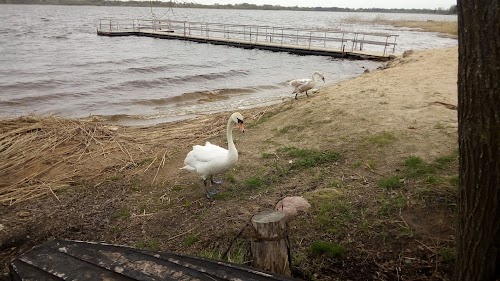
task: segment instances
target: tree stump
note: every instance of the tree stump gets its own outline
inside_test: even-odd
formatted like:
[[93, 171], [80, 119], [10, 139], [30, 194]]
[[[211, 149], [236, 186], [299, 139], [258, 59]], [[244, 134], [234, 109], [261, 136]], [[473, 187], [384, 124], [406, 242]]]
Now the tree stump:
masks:
[[283, 213], [273, 210], [266, 210], [253, 216], [251, 220], [254, 232], [251, 243], [252, 265], [257, 268], [286, 276], [291, 276], [289, 247], [288, 243], [286, 217]]

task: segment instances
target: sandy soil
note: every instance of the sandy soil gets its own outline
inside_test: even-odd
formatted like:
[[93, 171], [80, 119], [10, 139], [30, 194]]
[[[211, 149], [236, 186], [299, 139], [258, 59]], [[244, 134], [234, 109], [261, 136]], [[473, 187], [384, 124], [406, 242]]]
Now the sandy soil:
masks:
[[[306, 279], [332, 280], [339, 278], [358, 280], [393, 280], [402, 276], [407, 279], [449, 279], [452, 266], [440, 251], [454, 247], [453, 203], [454, 196], [450, 185], [440, 180], [430, 186], [425, 179], [402, 178], [403, 188], [395, 190], [379, 188], [380, 180], [403, 171], [405, 159], [413, 155], [430, 162], [440, 157], [451, 155], [457, 148], [457, 47], [437, 50], [419, 51], [388, 63], [386, 67], [320, 90], [309, 97], [303, 95], [276, 106], [242, 111], [247, 127], [245, 134], [234, 131], [236, 145], [240, 154], [238, 165], [226, 175], [222, 194], [212, 201], [205, 199], [201, 182], [196, 175], [178, 169], [191, 146], [209, 140], [213, 143], [226, 146], [224, 129], [229, 113], [220, 113], [186, 121], [139, 128], [111, 127], [96, 121], [86, 121], [105, 133], [101, 140], [95, 133], [76, 160], [59, 162], [47, 158], [62, 149], [56, 147], [46, 156], [47, 160], [30, 170], [49, 169], [48, 173], [37, 176], [37, 181], [54, 184], [53, 193], [46, 189], [38, 198], [21, 201], [4, 201], [0, 208], [0, 260], [3, 266], [3, 278], [7, 279], [6, 266], [12, 258], [38, 244], [56, 238], [87, 240], [129, 245], [154, 250], [172, 251], [219, 258], [252, 215], [261, 210], [271, 208], [283, 196], [302, 195], [309, 199], [313, 207], [310, 212], [290, 223], [294, 272], [295, 276]], [[316, 164], [307, 168], [295, 168], [290, 164], [297, 160], [283, 151], [291, 147], [323, 152], [334, 151], [340, 153], [340, 160]], [[324, 258], [311, 253], [310, 245], [316, 241], [328, 241], [340, 244], [348, 252], [341, 258]], [[229, 261], [245, 262], [246, 239], [240, 237], [239, 244], [229, 251]], [[13, 183], [15, 179], [30, 173], [1, 175], [0, 189]], [[439, 179], [446, 179], [456, 174], [456, 160], [439, 175]], [[326, 205], [330, 207], [328, 215], [335, 218], [340, 224], [320, 223]], [[71, 172], [62, 185], [57, 185], [57, 177]], [[100, 153], [112, 144], [119, 143], [111, 153]], [[108, 146], [104, 145], [109, 136], [113, 137]], [[70, 142], [61, 147], [72, 147]]]

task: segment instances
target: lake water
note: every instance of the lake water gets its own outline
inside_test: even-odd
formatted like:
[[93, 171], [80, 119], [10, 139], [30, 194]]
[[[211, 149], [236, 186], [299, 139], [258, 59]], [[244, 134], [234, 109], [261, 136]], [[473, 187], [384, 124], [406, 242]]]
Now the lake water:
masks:
[[74, 118], [99, 115], [106, 119], [129, 124], [144, 124], [185, 118], [207, 113], [275, 103], [291, 96], [292, 89], [286, 82], [292, 79], [309, 77], [314, 70], [323, 72], [327, 83], [319, 86], [332, 84], [361, 74], [364, 70], [377, 68], [381, 63], [370, 61], [350, 61], [318, 56], [303, 56], [259, 50], [251, 50], [174, 40], [167, 40], [139, 37], [109, 37], [97, 36], [96, 29], [100, 18], [136, 19], [150, 17], [151, 11], [157, 16], [178, 20], [278, 26], [298, 28], [333, 28], [348, 31], [380, 32], [398, 34], [396, 53], [411, 49], [421, 49], [453, 46], [457, 44], [457, 40], [444, 38], [435, 33], [421, 32], [381, 25], [367, 25], [359, 23], [357, 19], [365, 20], [374, 18], [416, 20], [456, 20], [456, 16], [404, 14], [350, 13], [283, 11], [222, 10], [137, 7], [118, 7], [23, 5], [0, 5], [0, 117], [13, 117], [32, 113], [43, 114], [53, 113], [67, 117]]

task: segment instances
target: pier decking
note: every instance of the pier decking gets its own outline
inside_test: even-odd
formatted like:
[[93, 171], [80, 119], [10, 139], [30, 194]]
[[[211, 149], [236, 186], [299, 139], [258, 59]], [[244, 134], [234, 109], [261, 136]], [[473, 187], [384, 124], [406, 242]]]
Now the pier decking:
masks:
[[391, 58], [389, 54], [395, 52], [397, 35], [381, 33], [367, 33], [309, 29], [300, 29], [279, 27], [198, 22], [163, 20], [129, 20], [101, 19], [96, 34], [103, 36], [140, 36], [169, 39], [183, 40], [220, 45], [225, 45], [250, 49], [259, 49], [280, 52], [286, 52], [303, 55], [317, 55], [353, 59], [367, 59], [385, 61]]

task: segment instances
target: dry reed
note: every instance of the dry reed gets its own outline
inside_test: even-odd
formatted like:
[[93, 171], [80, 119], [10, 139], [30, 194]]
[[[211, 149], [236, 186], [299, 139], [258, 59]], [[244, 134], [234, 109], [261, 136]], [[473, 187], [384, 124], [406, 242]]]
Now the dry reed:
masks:
[[[144, 173], [150, 169], [154, 171], [153, 184], [174, 148], [190, 146], [195, 143], [223, 134], [227, 123], [227, 113], [219, 113], [188, 121], [171, 123], [148, 127], [122, 127], [110, 126], [94, 120], [74, 120], [53, 116], [36, 116], [32, 115], [13, 119], [0, 121], [0, 204], [10, 205], [51, 194], [58, 200], [56, 191], [70, 186], [80, 179], [93, 180], [100, 176], [110, 175], [110, 173], [121, 173], [126, 169], [138, 167], [140, 163], [145, 163], [148, 167], [135, 170], [134, 173]], [[250, 110], [249, 120], [260, 118], [269, 108], [263, 110]]]
[[100, 123], [94, 122], [65, 119], [53, 116], [46, 117], [34, 116], [28, 116], [10, 120], [0, 121], [0, 173], [2, 177], [0, 184], [0, 204], [11, 204], [40, 197], [48, 193], [55, 195], [54, 191], [71, 184], [74, 177], [80, 173], [78, 163], [85, 161], [89, 158], [100, 156], [106, 157], [116, 151], [116, 146], [122, 147], [116, 133]]
[[405, 27], [409, 28], [416, 29], [427, 32], [436, 32], [441, 33], [453, 38], [457, 38], [458, 34], [458, 25], [456, 21], [435, 21], [431, 20], [423, 21], [415, 21], [395, 20], [387, 19], [381, 16], [378, 16], [373, 19], [365, 19], [361, 17], [357, 16], [352, 16], [344, 19], [342, 22], [348, 24], [357, 24], [382, 25], [388, 25], [398, 27]]

